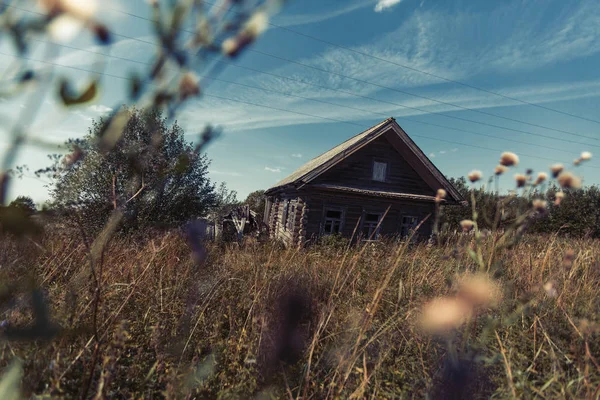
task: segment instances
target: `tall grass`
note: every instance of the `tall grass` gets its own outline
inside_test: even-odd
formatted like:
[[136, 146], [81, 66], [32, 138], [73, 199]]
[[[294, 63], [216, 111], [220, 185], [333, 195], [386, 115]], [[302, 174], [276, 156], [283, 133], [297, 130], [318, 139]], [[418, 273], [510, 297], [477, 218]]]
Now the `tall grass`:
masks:
[[[498, 307], [485, 310], [451, 335], [426, 333], [420, 323], [423, 306], [434, 298], [455, 295], [461, 275], [480, 268], [466, 249], [474, 246], [475, 238], [467, 234], [436, 247], [403, 243], [377, 243], [350, 249], [316, 246], [301, 251], [282, 248], [276, 244], [247, 241], [241, 245], [210, 244], [205, 262], [197, 264], [186, 242], [174, 232], [145, 241], [115, 239], [106, 246], [95, 271], [97, 286], [88, 271], [88, 251], [79, 239], [69, 234], [46, 236], [41, 247], [2, 239], [1, 281], [27, 285], [28, 280], [37, 279], [50, 306], [53, 322], [62, 328], [60, 336], [51, 341], [1, 343], [0, 362], [4, 368], [16, 357], [24, 361], [24, 394], [49, 394], [71, 398], [82, 396], [85, 387], [89, 397], [142, 398], [392, 398], [404, 397], [469, 398], [495, 397], [598, 398], [600, 383], [598, 324], [600, 269], [600, 245], [597, 241], [558, 238], [553, 236], [528, 236], [498, 256], [494, 277], [503, 291]], [[21, 296], [1, 317], [7, 327], [25, 326], [33, 320], [29, 299]], [[497, 240], [491, 235], [480, 240], [481, 253], [486, 255]]]

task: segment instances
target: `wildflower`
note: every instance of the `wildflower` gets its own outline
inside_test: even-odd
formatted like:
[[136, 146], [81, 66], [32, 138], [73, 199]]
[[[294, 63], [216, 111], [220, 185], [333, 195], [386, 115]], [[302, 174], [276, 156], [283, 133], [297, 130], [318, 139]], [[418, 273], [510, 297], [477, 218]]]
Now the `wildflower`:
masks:
[[475, 224], [472, 220], [468, 220], [466, 219], [459, 222], [464, 232], [468, 232], [468, 231], [472, 230]]
[[515, 178], [517, 185], [518, 188], [524, 187], [527, 181], [527, 176], [526, 176], [522, 174], [517, 174], [516, 173]]
[[473, 183], [477, 182], [478, 181], [482, 178], [482, 172], [478, 170], [472, 170], [468, 175], [468, 179]]
[[45, 9], [48, 13], [53, 14], [68, 13], [75, 17], [83, 19], [88, 19], [94, 16], [98, 9], [98, 2], [95, 0], [39, 0], [40, 6]]
[[554, 282], [550, 281], [546, 282], [543, 287], [546, 293], [549, 297], [553, 297], [553, 298], [557, 297], [558, 293], [556, 288]]
[[550, 169], [554, 178], [555, 178], [564, 170], [564, 166], [561, 164], [553, 164]]
[[514, 166], [518, 165], [519, 161], [519, 160], [518, 156], [514, 153], [510, 152], [505, 152], [501, 154], [500, 163], [502, 165], [507, 167]]
[[48, 32], [51, 37], [55, 40], [59, 42], [68, 42], [75, 38], [78, 33], [83, 29], [84, 23], [79, 19], [73, 16], [66, 14], [60, 16], [53, 19], [48, 26]]
[[499, 286], [495, 282], [491, 280], [487, 274], [465, 274], [459, 281], [459, 287], [458, 296], [467, 301], [474, 306], [488, 307], [497, 305], [501, 295]]
[[222, 44], [222, 49], [223, 53], [231, 57], [235, 57], [247, 46], [254, 42], [257, 37], [265, 31], [268, 25], [268, 15], [264, 12], [257, 12], [250, 18], [240, 33], [235, 37], [226, 39]]
[[456, 298], [438, 298], [426, 304], [423, 308], [423, 312], [421, 322], [423, 327], [427, 330], [433, 333], [442, 333], [459, 327], [471, 316], [472, 310], [468, 303], [463, 300]]
[[437, 204], [438, 203], [440, 202], [446, 197], [447, 193], [444, 189], [438, 189], [435, 200]]
[[585, 151], [581, 153], [580, 160], [585, 161], [587, 161], [591, 159], [592, 158], [592, 154], [590, 152], [586, 151]]
[[536, 182], [535, 180], [534, 185], [538, 185], [544, 182], [548, 179], [548, 175], [544, 172], [540, 172], [537, 177]]
[[558, 182], [562, 188], [580, 188], [581, 186], [581, 180], [577, 177], [569, 172], [562, 172], [558, 177]]
[[497, 165], [495, 168], [495, 175], [500, 175], [508, 170], [508, 168], [506, 166], [502, 165]]
[[565, 193], [561, 191], [562, 192], [557, 192], [555, 195], [555, 200], [554, 204], [555, 206], [559, 206], [561, 202], [565, 195]]
[[544, 213], [546, 211], [547, 205], [547, 201], [540, 199], [534, 199], [532, 202], [533, 209], [538, 212], [540, 213]]
[[191, 72], [186, 72], [183, 76], [180, 82], [179, 87], [179, 92], [182, 100], [184, 100], [191, 96], [197, 96], [200, 92], [200, 88], [198, 84], [198, 80], [196, 76]]

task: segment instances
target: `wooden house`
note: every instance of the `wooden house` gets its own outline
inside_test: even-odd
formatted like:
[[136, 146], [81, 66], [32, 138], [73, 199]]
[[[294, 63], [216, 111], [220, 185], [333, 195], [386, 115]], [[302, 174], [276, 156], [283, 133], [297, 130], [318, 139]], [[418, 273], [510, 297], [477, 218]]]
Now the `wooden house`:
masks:
[[266, 191], [265, 222], [269, 226], [270, 236], [281, 240], [288, 246], [302, 246], [325, 235], [338, 234], [354, 240], [373, 240], [385, 235], [406, 236], [424, 220], [416, 233], [421, 238], [430, 236], [434, 217], [436, 191], [441, 188], [447, 191], [446, 203], [462, 202], [460, 194], [411, 139], [393, 118], [389, 118], [315, 158]]

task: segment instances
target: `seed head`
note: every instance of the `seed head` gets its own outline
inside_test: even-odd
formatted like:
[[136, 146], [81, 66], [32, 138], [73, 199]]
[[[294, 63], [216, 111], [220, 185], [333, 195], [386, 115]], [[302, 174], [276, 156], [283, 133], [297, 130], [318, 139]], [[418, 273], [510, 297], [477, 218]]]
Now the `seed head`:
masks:
[[585, 151], [581, 153], [580, 159], [583, 161], [587, 161], [591, 159], [592, 158], [592, 154], [588, 151]]
[[534, 209], [534, 210], [540, 213], [544, 213], [546, 211], [547, 205], [547, 201], [540, 199], [535, 199], [532, 201], [532, 205]]
[[555, 178], [564, 170], [564, 166], [561, 164], [553, 164], [550, 169], [554, 178]]
[[536, 182], [535, 180], [534, 185], [538, 185], [544, 182], [548, 179], [548, 175], [544, 172], [540, 172], [537, 177]]
[[557, 297], [558, 293], [557, 290], [553, 281], [547, 281], [549, 282], [545, 283], [543, 287], [545, 291], [548, 296], [553, 298]]
[[460, 221], [460, 224], [464, 232], [468, 232], [468, 231], [472, 230], [475, 224], [472, 220], [465, 219], [465, 220]]
[[473, 183], [477, 182], [478, 181], [482, 178], [482, 172], [478, 170], [472, 170], [468, 175], [468, 179]]
[[424, 305], [421, 321], [423, 327], [431, 333], [444, 333], [461, 326], [471, 315], [472, 311], [469, 303], [461, 299], [455, 298], [438, 298]]
[[179, 92], [182, 100], [184, 100], [191, 96], [196, 96], [200, 94], [200, 88], [198, 84], [198, 80], [195, 74], [191, 72], [186, 72], [183, 76], [180, 82], [179, 87]]
[[438, 204], [440, 202], [445, 198], [447, 194], [446, 190], [439, 188], [441, 189], [438, 189], [435, 200]]
[[576, 158], [573, 162], [574, 165], [577, 166], [581, 163], [582, 160], [579, 157], [577, 160]]
[[562, 192], [557, 192], [555, 195], [555, 200], [554, 204], [555, 206], [559, 206], [562, 200], [565, 196], [565, 193], [561, 191]]
[[581, 182], [580, 178], [577, 177], [571, 173], [566, 171], [561, 173], [558, 177], [558, 182], [562, 188], [580, 188], [581, 186]]
[[494, 173], [495, 171], [495, 175], [500, 175], [508, 170], [508, 168], [506, 166], [502, 165], [497, 165], [495, 168]]
[[466, 301], [475, 307], [492, 307], [498, 304], [501, 295], [501, 291], [498, 285], [486, 274], [481, 273], [479, 274], [464, 274], [459, 280], [459, 285], [458, 296]]
[[514, 166], [518, 165], [519, 161], [519, 157], [514, 153], [510, 152], [505, 152], [501, 154], [500, 163], [502, 165], [507, 167]]
[[515, 178], [517, 185], [518, 188], [524, 187], [527, 182], [527, 176], [522, 174], [517, 174], [516, 173]]

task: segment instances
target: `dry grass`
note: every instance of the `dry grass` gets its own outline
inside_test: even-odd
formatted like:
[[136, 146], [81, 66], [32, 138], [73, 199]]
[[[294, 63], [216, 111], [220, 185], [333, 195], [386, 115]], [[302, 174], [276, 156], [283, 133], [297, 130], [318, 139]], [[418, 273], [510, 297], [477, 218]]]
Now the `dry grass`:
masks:
[[[55, 236], [44, 239], [43, 250], [25, 242], [20, 250], [5, 239], [2, 244], [2, 282], [15, 282], [27, 276], [34, 277], [46, 292], [53, 320], [64, 329], [51, 341], [3, 342], [0, 361], [3, 367], [16, 357], [24, 359], [24, 393], [43, 393], [72, 398], [81, 396], [89, 384], [88, 397], [157, 398], [165, 395], [175, 398], [254, 398], [374, 398], [423, 397], [427, 392], [437, 397], [495, 397], [597, 398], [600, 381], [600, 347], [597, 336], [600, 245], [597, 241], [529, 237], [494, 258], [492, 272], [504, 292], [498, 308], [481, 312], [452, 335], [433, 336], [422, 332], [418, 322], [423, 304], [436, 297], [453, 294], [459, 275], [478, 268], [465, 249], [472, 245], [468, 236], [444, 247], [408, 246], [404, 244], [379, 244], [348, 250], [316, 246], [302, 251], [281, 249], [277, 244], [211, 245], [205, 263], [196, 264], [186, 243], [174, 233], [141, 243], [113, 239], [96, 265], [95, 273], [101, 290], [96, 298], [94, 279], [89, 274], [86, 248], [77, 237]], [[12, 326], [25, 325], [32, 317], [24, 295], [2, 315]], [[493, 244], [493, 238], [486, 238], [481, 246], [484, 257]]]

